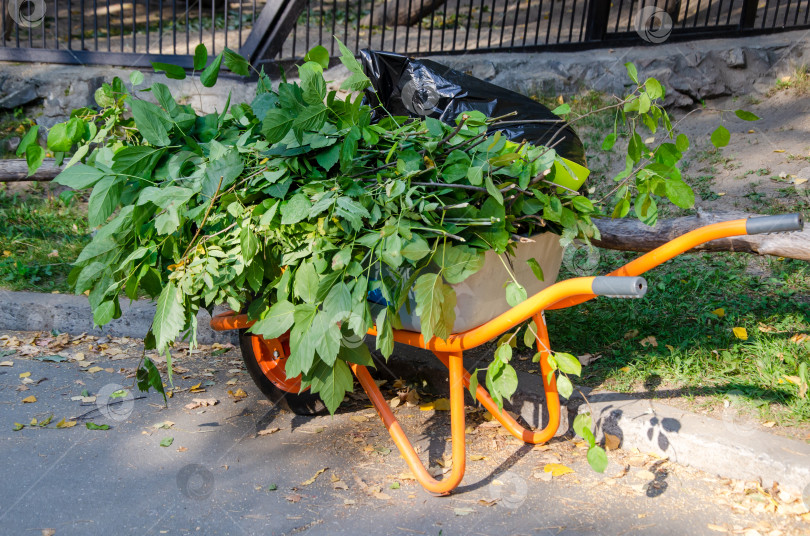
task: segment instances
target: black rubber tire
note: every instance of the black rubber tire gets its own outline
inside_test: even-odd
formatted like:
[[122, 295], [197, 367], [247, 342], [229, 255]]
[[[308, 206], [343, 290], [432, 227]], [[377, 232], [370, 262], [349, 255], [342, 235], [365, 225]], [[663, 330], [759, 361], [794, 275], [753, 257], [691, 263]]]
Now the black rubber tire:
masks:
[[279, 405], [298, 415], [307, 416], [313, 416], [323, 414], [327, 412], [326, 406], [317, 394], [313, 394], [308, 391], [296, 394], [284, 391], [271, 382], [264, 374], [258, 364], [253, 351], [251, 340], [252, 335], [242, 328], [239, 332], [239, 337], [242, 356], [247, 370], [256, 385], [269, 400], [275, 404]]

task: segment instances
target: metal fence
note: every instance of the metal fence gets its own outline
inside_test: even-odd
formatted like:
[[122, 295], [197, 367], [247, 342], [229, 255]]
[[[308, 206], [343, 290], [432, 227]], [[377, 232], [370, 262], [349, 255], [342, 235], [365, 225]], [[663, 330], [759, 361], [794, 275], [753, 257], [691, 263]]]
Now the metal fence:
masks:
[[478, 52], [590, 48], [710, 36], [730, 36], [809, 27], [810, 0], [577, 0], [151, 0], [0, 0], [5, 15], [0, 21], [0, 60], [114, 64], [129, 66], [148, 66], [150, 61], [169, 61], [190, 67], [194, 46], [202, 41], [213, 54], [227, 47], [238, 50], [255, 64], [301, 58], [308, 49], [319, 44], [336, 53], [335, 35], [352, 49], [371, 48], [416, 55]]

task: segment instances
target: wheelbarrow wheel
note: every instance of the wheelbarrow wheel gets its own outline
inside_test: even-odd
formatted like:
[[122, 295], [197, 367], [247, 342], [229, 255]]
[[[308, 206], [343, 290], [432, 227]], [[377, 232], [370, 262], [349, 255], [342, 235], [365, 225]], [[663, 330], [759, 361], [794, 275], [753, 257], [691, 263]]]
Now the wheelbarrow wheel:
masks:
[[256, 385], [269, 400], [285, 408], [298, 415], [309, 416], [319, 415], [326, 412], [326, 407], [318, 395], [305, 391], [299, 394], [300, 384], [300, 378], [288, 379], [284, 373], [283, 364], [289, 351], [286, 342], [278, 339], [267, 341], [259, 336], [248, 333], [244, 328], [238, 331], [242, 356], [247, 370]]

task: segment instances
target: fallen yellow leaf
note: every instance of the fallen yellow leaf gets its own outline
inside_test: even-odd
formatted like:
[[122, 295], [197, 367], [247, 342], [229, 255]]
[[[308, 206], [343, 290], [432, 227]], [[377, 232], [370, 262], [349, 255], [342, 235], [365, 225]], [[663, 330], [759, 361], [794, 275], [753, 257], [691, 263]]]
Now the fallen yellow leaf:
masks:
[[742, 340], [747, 340], [748, 336], [746, 328], [742, 327], [733, 327], [733, 332], [736, 338]]
[[605, 432], [605, 449], [609, 451], [618, 449], [621, 443], [621, 439], [617, 436]]
[[808, 180], [807, 178], [797, 178], [794, 180], [794, 184], [796, 185], [800, 185], [805, 183], [809, 181]]
[[470, 455], [470, 460], [473, 461], [477, 461], [486, 460], [487, 458], [487, 456], [479, 455]]
[[93, 366], [86, 371], [94, 374], [103, 370], [104, 370], [102, 367], [98, 366]]
[[787, 152], [783, 149], [776, 149], [778, 150], [774, 150], [773, 152], [778, 153], [783, 153]]
[[561, 464], [557, 463], [549, 463], [544, 466], [544, 472], [550, 472], [554, 478], [556, 477], [575, 472], [571, 468]]
[[433, 405], [435, 410], [440, 411], [450, 411], [450, 404], [449, 399], [445, 398], [440, 398], [433, 401]]
[[26, 378], [31, 376], [31, 372], [25, 372], [19, 374], [19, 378]]
[[723, 318], [725, 316], [725, 312], [724, 308], [718, 308], [714, 310], [711, 313], [715, 315], [719, 318]]
[[309, 479], [301, 483], [302, 486], [306, 486], [310, 485], [315, 482], [315, 481], [318, 477], [319, 476], [329, 468], [327, 467], [326, 467], [319, 470]]
[[628, 372], [630, 371], [630, 367], [626, 366], [619, 369], [624, 372]]
[[57, 423], [56, 428], [70, 428], [76, 426], [77, 422], [75, 421], [67, 421], [64, 417], [62, 420]]
[[658, 346], [657, 339], [653, 336], [648, 336], [641, 340], [640, 343], [643, 347], [649, 346], [656, 347]]
[[37, 401], [36, 397], [32, 395], [27, 397], [22, 400], [23, 403], [33, 403]]

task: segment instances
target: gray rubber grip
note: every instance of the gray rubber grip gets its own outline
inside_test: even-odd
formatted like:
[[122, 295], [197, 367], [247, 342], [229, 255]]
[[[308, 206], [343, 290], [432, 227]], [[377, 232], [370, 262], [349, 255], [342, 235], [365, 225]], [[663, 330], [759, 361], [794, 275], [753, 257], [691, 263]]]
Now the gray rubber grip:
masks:
[[595, 295], [611, 297], [620, 297], [641, 298], [646, 294], [647, 288], [647, 281], [642, 277], [598, 276], [594, 278], [592, 285], [592, 291]]
[[803, 220], [802, 215], [798, 213], [772, 216], [753, 217], [746, 220], [746, 231], [748, 235], [767, 233], [784, 232], [799, 231], [803, 230]]

